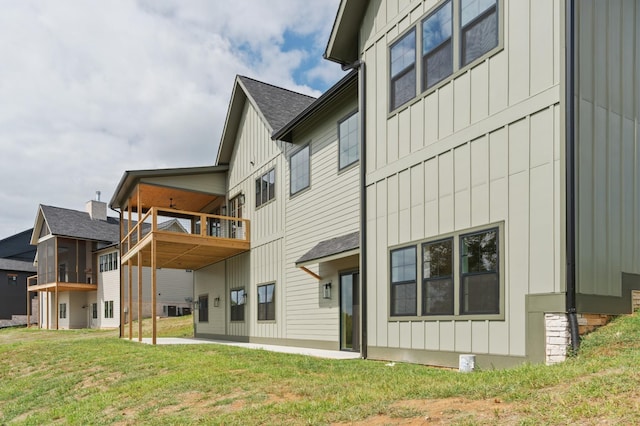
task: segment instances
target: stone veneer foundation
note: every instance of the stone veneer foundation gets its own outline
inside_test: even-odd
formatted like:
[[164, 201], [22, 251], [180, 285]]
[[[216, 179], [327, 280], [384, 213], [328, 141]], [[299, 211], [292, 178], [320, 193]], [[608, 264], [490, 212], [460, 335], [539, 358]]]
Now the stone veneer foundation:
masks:
[[[568, 350], [571, 344], [571, 339], [568, 319], [566, 313], [545, 313], [546, 349], [546, 364], [551, 365], [565, 361], [567, 356]], [[608, 323], [614, 317], [610, 315], [598, 314], [577, 314], [579, 330], [579, 335], [582, 336]], [[640, 293], [638, 296], [638, 303], [640, 303]]]

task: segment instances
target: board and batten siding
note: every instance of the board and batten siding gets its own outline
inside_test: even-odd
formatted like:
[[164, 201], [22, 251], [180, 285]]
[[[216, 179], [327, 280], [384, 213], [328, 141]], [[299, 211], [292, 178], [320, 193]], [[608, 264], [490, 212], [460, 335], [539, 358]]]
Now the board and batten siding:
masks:
[[[120, 326], [120, 269], [102, 272], [98, 273], [97, 303], [98, 315], [98, 328], [114, 328]], [[105, 318], [105, 302], [113, 300], [113, 318]], [[148, 291], [146, 297], [151, 301], [151, 295]], [[125, 267], [125, 283], [128, 278]], [[137, 275], [134, 275], [134, 280], [137, 280]], [[137, 301], [137, 290], [135, 290], [136, 299]], [[125, 284], [125, 295], [127, 287]]]
[[[421, 95], [389, 114], [389, 45], [408, 28], [419, 23], [439, 1], [371, 1], [361, 31], [363, 57], [367, 65], [367, 182], [369, 345], [380, 347], [520, 356], [526, 355], [526, 295], [556, 293], [564, 289], [563, 250], [564, 220], [561, 216], [564, 193], [564, 136], [562, 131], [561, 84], [561, 2], [553, 0], [501, 1], [502, 48], [473, 66], [457, 72], [434, 90]], [[504, 249], [499, 260], [504, 264], [504, 320], [429, 320], [420, 317], [410, 321], [389, 319], [389, 248], [418, 242], [452, 232], [497, 223], [504, 223]]]
[[[338, 155], [338, 122], [357, 110], [357, 95], [354, 87], [347, 95], [308, 126], [293, 135], [295, 144], [289, 148], [289, 155], [302, 146], [310, 144], [310, 188], [289, 197], [289, 166], [287, 162], [285, 180], [287, 197], [284, 263], [286, 280], [285, 309], [287, 338], [336, 342], [336, 348], [339, 341], [339, 288], [336, 271], [312, 265], [307, 267], [324, 277], [321, 282], [295, 266], [295, 261], [320, 242], [357, 231], [359, 227], [359, 164], [339, 170]], [[332, 301], [323, 300], [319, 285], [332, 280]], [[357, 260], [349, 268], [358, 267]], [[322, 273], [330, 273], [327, 278]]]
[[[197, 302], [200, 296], [208, 296], [208, 321], [204, 322], [199, 322], [199, 313], [198, 308], [194, 311], [196, 336], [204, 334], [215, 335], [226, 335], [226, 323], [228, 316], [227, 308], [229, 301], [229, 294], [226, 288], [226, 262], [223, 261], [195, 271], [195, 282], [194, 301]], [[220, 297], [220, 306], [214, 307], [214, 299]]]
[[579, 51], [577, 56], [576, 145], [577, 180], [577, 284], [579, 293], [612, 296], [621, 296], [621, 272], [640, 274], [640, 145], [638, 139], [640, 115], [640, 2], [632, 0], [600, 1], [583, 0], [576, 2]]

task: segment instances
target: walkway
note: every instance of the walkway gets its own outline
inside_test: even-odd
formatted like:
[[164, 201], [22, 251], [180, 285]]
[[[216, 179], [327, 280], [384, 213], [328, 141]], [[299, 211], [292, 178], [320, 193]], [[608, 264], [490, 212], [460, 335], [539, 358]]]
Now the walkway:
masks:
[[[240, 347], [250, 349], [260, 349], [268, 351], [283, 353], [303, 355], [329, 359], [358, 359], [362, 356], [356, 352], [350, 352], [318, 349], [298, 347], [283, 346], [251, 343], [204, 339], [196, 338], [157, 338], [156, 345], [174, 345], [197, 344], [215, 344]], [[151, 344], [152, 338], [143, 338], [142, 343], [147, 344]]]

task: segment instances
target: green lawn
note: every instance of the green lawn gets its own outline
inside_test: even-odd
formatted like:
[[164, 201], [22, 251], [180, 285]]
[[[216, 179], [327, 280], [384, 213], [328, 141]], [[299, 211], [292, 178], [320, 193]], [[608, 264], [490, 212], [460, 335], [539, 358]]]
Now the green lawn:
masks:
[[[640, 316], [622, 317], [586, 338], [579, 356], [561, 365], [550, 367], [525, 365], [515, 369], [462, 374], [454, 371], [400, 363], [390, 367], [381, 362], [356, 360], [338, 361], [213, 345], [173, 346], [150, 346], [118, 339], [115, 331], [46, 331], [34, 329], [12, 329], [0, 331], [0, 424], [202, 424], [328, 424], [333, 423], [379, 425], [388, 424], [640, 424]], [[162, 327], [170, 328], [170, 320], [162, 320]]]

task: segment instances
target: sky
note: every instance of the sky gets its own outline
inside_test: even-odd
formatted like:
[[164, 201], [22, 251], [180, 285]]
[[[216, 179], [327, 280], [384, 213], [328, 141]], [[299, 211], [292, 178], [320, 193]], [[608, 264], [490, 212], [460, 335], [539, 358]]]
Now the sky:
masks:
[[85, 0], [3, 0], [0, 16], [0, 209], [0, 239], [33, 227], [39, 203], [79, 210], [101, 190], [101, 201], [109, 202], [124, 171], [131, 170], [214, 165], [235, 76], [242, 75], [317, 97], [344, 75], [339, 66], [322, 58], [340, 0]]

